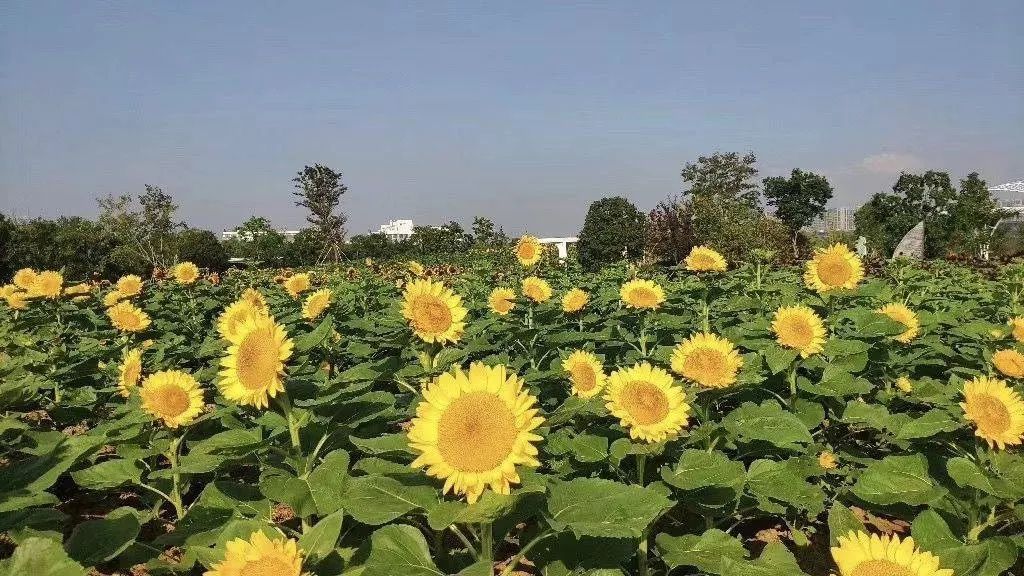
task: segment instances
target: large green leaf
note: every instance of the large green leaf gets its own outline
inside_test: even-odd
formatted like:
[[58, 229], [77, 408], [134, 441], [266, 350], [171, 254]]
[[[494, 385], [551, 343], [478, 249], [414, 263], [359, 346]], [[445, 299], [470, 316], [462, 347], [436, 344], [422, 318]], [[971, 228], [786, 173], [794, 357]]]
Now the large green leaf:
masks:
[[662, 558], [672, 569], [681, 566], [694, 566], [703, 571], [715, 573], [720, 573], [720, 567], [723, 559], [730, 558], [739, 560], [746, 558], [747, 552], [740, 540], [718, 529], [711, 529], [700, 535], [687, 535], [675, 537], [663, 533], [658, 535], [656, 539], [658, 547], [662, 554]]
[[416, 528], [406, 525], [392, 525], [380, 528], [371, 535], [370, 552], [364, 566], [363, 576], [445, 576], [444, 572], [438, 569], [432, 558], [427, 544], [423, 536]]
[[70, 558], [60, 544], [47, 538], [32, 537], [24, 540], [15, 549], [11, 557], [0, 562], [0, 576], [86, 576], [86, 571], [84, 567]]
[[392, 477], [370, 475], [351, 478], [342, 500], [345, 511], [358, 521], [370, 525], [379, 525], [387, 523], [411, 511], [418, 509], [428, 509], [438, 501], [435, 489], [421, 485], [407, 485]]
[[784, 504], [806, 511], [812, 517], [821, 513], [824, 509], [824, 493], [820, 487], [807, 481], [807, 477], [801, 470], [797, 461], [779, 462], [767, 460], [757, 460], [751, 463], [747, 473], [747, 490], [757, 498], [765, 511], [782, 514], [786, 510], [779, 504]]
[[343, 504], [344, 493], [347, 488], [349, 479], [348, 470], [350, 458], [348, 453], [343, 450], [335, 450], [326, 455], [323, 461], [310, 472], [307, 479], [309, 490], [317, 509], [319, 515], [328, 515], [342, 508]]
[[955, 536], [944, 519], [935, 510], [924, 510], [912, 522], [912, 535], [919, 546], [924, 550], [932, 552], [939, 556], [942, 568], [952, 569], [957, 576], [1002, 576], [1016, 562], [1017, 548], [1009, 538], [989, 538], [977, 544], [965, 544]]
[[907, 456], [889, 456], [880, 461], [873, 462], [863, 472], [852, 490], [854, 494], [867, 502], [883, 505], [901, 504], [912, 505], [923, 505], [933, 502], [945, 494], [946, 490], [937, 484], [929, 474], [927, 459], [922, 455], [909, 455]]
[[343, 512], [339, 510], [323, 518], [309, 530], [302, 535], [297, 543], [307, 556], [307, 562], [313, 565], [324, 558], [334, 550], [340, 536], [343, 523]]
[[548, 510], [552, 525], [560, 529], [567, 528], [578, 536], [589, 536], [631, 538], [639, 537], [649, 525], [674, 503], [665, 496], [654, 489], [622, 484], [608, 480], [592, 478], [582, 478], [556, 484], [551, 489], [548, 501]]
[[663, 480], [674, 487], [686, 490], [696, 490], [708, 487], [724, 487], [738, 490], [744, 484], [746, 472], [743, 463], [730, 460], [726, 455], [719, 451], [709, 452], [704, 450], [688, 449], [683, 452], [674, 468], [663, 468], [661, 472]]
[[103, 519], [88, 520], [76, 525], [65, 543], [65, 548], [70, 556], [84, 565], [89, 566], [112, 559], [125, 550], [134, 542], [139, 533], [141, 527], [134, 510], [127, 508], [120, 508], [110, 513]]
[[725, 428], [736, 437], [745, 441], [764, 441], [783, 449], [801, 450], [803, 445], [810, 443], [813, 439], [805, 424], [794, 414], [785, 410], [776, 400], [768, 400], [759, 405], [748, 402], [730, 412], [723, 421]]
[[142, 466], [137, 461], [122, 459], [113, 459], [70, 473], [76, 484], [84, 488], [97, 489], [113, 488], [128, 483], [137, 484], [141, 482]]

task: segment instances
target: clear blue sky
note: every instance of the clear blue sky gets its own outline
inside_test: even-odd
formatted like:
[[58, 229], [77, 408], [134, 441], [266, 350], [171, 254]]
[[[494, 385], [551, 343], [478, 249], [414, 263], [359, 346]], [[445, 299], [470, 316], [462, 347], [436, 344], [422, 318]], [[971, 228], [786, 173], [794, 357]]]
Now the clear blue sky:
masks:
[[571, 234], [578, 230], [589, 202], [606, 195], [627, 195], [644, 211], [679, 188], [682, 163], [715, 150], [754, 151], [763, 177], [798, 167], [826, 174], [837, 189], [834, 205], [855, 205], [872, 193], [889, 187], [900, 169], [943, 168], [959, 178], [976, 169], [992, 184], [1024, 178], [1024, 1], [928, 1], [802, 2], [463, 2], [58, 2], [34, 0], [0, 6], [0, 211], [22, 215], [95, 214], [96, 195], [142, 191], [144, 183], [160, 184], [179, 201], [182, 217], [192, 225], [217, 230], [236, 225], [252, 214], [267, 216], [280, 228], [302, 225], [304, 213], [292, 204], [290, 179], [305, 163], [322, 162], [344, 172], [351, 232], [362, 232], [391, 218], [412, 218], [424, 224], [489, 215], [510, 233]]

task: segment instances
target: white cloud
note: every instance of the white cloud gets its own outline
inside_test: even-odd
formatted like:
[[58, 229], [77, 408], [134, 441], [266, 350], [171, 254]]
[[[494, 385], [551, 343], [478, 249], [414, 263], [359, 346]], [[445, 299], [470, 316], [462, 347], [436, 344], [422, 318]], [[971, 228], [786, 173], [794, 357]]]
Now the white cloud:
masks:
[[860, 163], [860, 167], [866, 171], [875, 174], [882, 174], [887, 175], [898, 174], [905, 171], [910, 172], [921, 170], [924, 164], [920, 158], [910, 154], [883, 153], [865, 157]]

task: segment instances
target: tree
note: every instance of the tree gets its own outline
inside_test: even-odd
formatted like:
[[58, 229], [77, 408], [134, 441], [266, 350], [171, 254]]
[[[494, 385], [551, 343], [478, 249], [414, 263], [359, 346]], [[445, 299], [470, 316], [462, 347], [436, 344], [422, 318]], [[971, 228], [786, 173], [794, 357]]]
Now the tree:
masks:
[[471, 246], [472, 238], [458, 222], [452, 221], [447, 224], [438, 227], [426, 226], [418, 226], [414, 228], [414, 232], [409, 241], [421, 258], [428, 258], [432, 256], [444, 256], [448, 257], [464, 253]]
[[689, 203], [677, 196], [668, 198], [662, 201], [649, 213], [646, 231], [645, 250], [648, 257], [660, 263], [672, 265], [682, 262], [696, 242], [693, 229], [693, 214]]
[[301, 199], [295, 204], [306, 208], [311, 212], [306, 220], [318, 230], [320, 239], [324, 242], [322, 253], [318, 259], [318, 264], [329, 260], [335, 263], [341, 260], [341, 247], [344, 242], [344, 226], [346, 219], [344, 213], [334, 214], [340, 203], [341, 196], [347, 191], [347, 187], [341, 182], [342, 174], [320, 164], [314, 164], [314, 166], [305, 166], [293, 180], [296, 190], [293, 194]]
[[580, 261], [584, 268], [594, 271], [605, 265], [627, 258], [639, 259], [643, 254], [646, 223], [646, 216], [624, 197], [607, 197], [594, 202], [589, 207], [584, 224], [579, 236], [578, 249]]
[[305, 228], [298, 232], [291, 241], [286, 243], [284, 248], [283, 265], [296, 267], [303, 266], [311, 266], [316, 264], [322, 252], [324, 244], [320, 236], [320, 231], [315, 228]]
[[174, 237], [176, 229], [183, 228], [184, 224], [173, 220], [178, 207], [173, 201], [172, 197], [159, 187], [145, 184], [145, 192], [138, 197], [139, 208], [136, 208], [131, 195], [110, 195], [97, 199], [101, 210], [99, 224], [105, 232], [117, 240], [126, 254], [154, 267], [169, 267], [174, 261]]
[[790, 178], [779, 176], [764, 179], [764, 192], [769, 204], [775, 208], [775, 215], [790, 230], [794, 258], [798, 257], [798, 239], [801, 229], [808, 226], [825, 212], [825, 206], [832, 197], [833, 189], [825, 177], [809, 172], [804, 172], [799, 169], [793, 169]]
[[16, 227], [14, 221], [0, 212], [0, 283], [3, 283], [10, 279], [16, 270], [15, 263], [12, 256], [14, 247], [13, 238]]
[[369, 234], [352, 236], [346, 246], [346, 252], [349, 257], [356, 258], [372, 258], [376, 259], [396, 256], [401, 250], [403, 246], [400, 244], [391, 242], [385, 234], [379, 232]]
[[220, 272], [226, 269], [228, 265], [228, 257], [226, 249], [213, 232], [207, 230], [188, 228], [178, 233], [176, 241], [178, 260], [194, 262], [197, 266], [213, 271]]
[[755, 178], [758, 172], [755, 167], [756, 157], [752, 152], [741, 157], [737, 152], [725, 153], [717, 152], [710, 156], [700, 156], [696, 163], [687, 163], [682, 170], [681, 175], [684, 181], [690, 187], [683, 192], [687, 196], [707, 196], [719, 200], [737, 200], [753, 207], [759, 206], [759, 193]]
[[693, 235], [697, 244], [710, 246], [719, 252], [730, 261], [750, 260], [755, 249], [766, 249], [776, 253], [777, 258], [783, 261], [782, 254], [787, 253], [790, 240], [788, 230], [780, 221], [769, 218], [760, 210], [740, 200], [717, 200], [709, 196], [697, 196], [690, 200], [689, 210], [691, 214]]
[[266, 264], [279, 265], [285, 253], [286, 247], [286, 239], [272, 227], [270, 222], [267, 218], [253, 216], [235, 229], [236, 235], [226, 243], [226, 249], [231, 257], [243, 258], [253, 264]]
[[471, 231], [473, 238], [473, 244], [480, 246], [489, 246], [495, 244], [496, 235], [493, 221], [486, 217], [476, 216], [473, 221]]

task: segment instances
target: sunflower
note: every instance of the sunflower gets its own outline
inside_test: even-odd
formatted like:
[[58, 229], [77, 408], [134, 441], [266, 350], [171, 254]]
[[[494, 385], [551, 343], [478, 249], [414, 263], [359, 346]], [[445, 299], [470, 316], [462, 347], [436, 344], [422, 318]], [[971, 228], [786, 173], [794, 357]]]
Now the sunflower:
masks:
[[149, 316], [142, 310], [130, 302], [126, 301], [122, 301], [112, 306], [107, 309], [107, 314], [115, 328], [124, 332], [137, 332], [143, 330], [149, 326], [151, 321]]
[[109, 308], [124, 299], [124, 294], [122, 294], [116, 290], [112, 290], [106, 293], [103, 297], [103, 305]]
[[896, 535], [887, 535], [881, 536], [860, 531], [856, 532], [851, 530], [844, 536], [838, 536], [838, 546], [830, 548], [841, 576], [954, 576], [953, 570], [939, 568], [940, 558], [928, 552], [922, 551], [916, 547], [913, 538], [909, 536], [902, 540]]
[[222, 562], [213, 565], [211, 570], [205, 571], [204, 576], [301, 576], [303, 551], [299, 548], [296, 540], [288, 538], [269, 538], [260, 530], [251, 534], [248, 540], [237, 538], [227, 542], [225, 556]]
[[236, 342], [241, 328], [247, 319], [267, 316], [264, 310], [256, 307], [249, 300], [239, 299], [226, 307], [224, 311], [219, 317], [217, 321], [217, 328], [222, 337], [231, 342]]
[[23, 310], [27, 308], [26, 292], [18, 290], [5, 293], [4, 298], [8, 307], [14, 310]]
[[543, 254], [543, 247], [535, 236], [528, 235], [524, 235], [518, 241], [515, 247], [515, 254], [517, 259], [523, 266], [528, 267], [532, 266], [540, 260]]
[[87, 283], [83, 282], [81, 283], [75, 284], [64, 289], [64, 294], [70, 296], [80, 296], [89, 294], [92, 290], [92, 286]]
[[309, 289], [311, 285], [311, 280], [308, 273], [297, 273], [286, 279], [284, 283], [285, 290], [294, 298], [298, 298], [299, 295]]
[[115, 285], [116, 291], [126, 297], [130, 297], [140, 294], [143, 288], [143, 281], [138, 275], [125, 275], [118, 279]]
[[542, 303], [551, 298], [553, 292], [551, 286], [544, 280], [535, 276], [530, 276], [523, 279], [521, 286], [521, 290], [524, 296], [537, 303]]
[[736, 374], [743, 365], [743, 361], [735, 347], [728, 339], [709, 333], [698, 333], [677, 345], [673, 351], [671, 358], [671, 367], [674, 372], [706, 388], [724, 388], [733, 385], [737, 379]]
[[33, 287], [37, 274], [35, 270], [31, 268], [22, 268], [15, 272], [12, 281], [12, 283], [23, 290], [29, 290]]
[[805, 285], [821, 294], [838, 289], [854, 289], [864, 277], [864, 268], [859, 257], [844, 244], [836, 243], [829, 247], [816, 249], [813, 258], [807, 262], [804, 277]]
[[562, 303], [562, 308], [565, 313], [572, 314], [580, 311], [586, 306], [590, 298], [589, 294], [585, 291], [578, 288], [572, 288], [563, 296]]
[[118, 387], [121, 395], [126, 398], [130, 396], [131, 392], [137, 386], [142, 374], [142, 349], [136, 348], [125, 352], [123, 356], [122, 361], [118, 369], [119, 375]]
[[775, 312], [772, 323], [772, 328], [775, 334], [777, 342], [782, 346], [798, 350], [801, 356], [805, 358], [822, 351], [826, 336], [826, 330], [822, 320], [810, 307], [800, 305], [781, 307]]
[[194, 378], [186, 372], [172, 370], [156, 372], [144, 380], [140, 388], [140, 396], [142, 400], [142, 408], [156, 419], [163, 421], [166, 426], [174, 428], [191, 423], [203, 410], [203, 392]]
[[173, 268], [172, 273], [175, 279], [182, 284], [189, 285], [195, 282], [199, 276], [199, 269], [194, 263], [186, 261], [178, 264]]
[[11, 294], [23, 291], [16, 285], [12, 283], [0, 286], [0, 297], [7, 298]]
[[409, 446], [420, 454], [410, 465], [415, 468], [426, 468], [427, 475], [445, 480], [443, 491], [465, 496], [470, 504], [475, 503], [487, 487], [500, 494], [509, 494], [511, 485], [521, 482], [515, 465], [539, 467], [538, 450], [533, 444], [543, 439], [533, 431], [545, 421], [538, 415], [537, 400], [524, 386], [522, 380], [508, 371], [504, 365], [490, 366], [474, 362], [466, 372], [457, 367], [452, 372], [443, 374], [425, 388], [408, 433]]
[[995, 352], [992, 356], [992, 363], [1000, 373], [1011, 378], [1024, 378], [1024, 355], [1015, 349], [1003, 349]]
[[903, 304], [897, 303], [890, 303], [875, 311], [905, 326], [906, 330], [900, 334], [895, 336], [894, 339], [902, 343], [908, 343], [914, 339], [919, 333], [920, 322], [915, 312]]
[[419, 277], [425, 275], [425, 267], [420, 263], [416, 261], [409, 261], [407, 264], [407, 268], [409, 272], [415, 276]]
[[819, 454], [817, 459], [820, 467], [825, 470], [828, 471], [836, 469], [838, 465], [838, 460], [834, 453], [828, 451], [824, 451]]
[[913, 384], [907, 376], [899, 376], [895, 382], [896, 387], [905, 394], [910, 394], [913, 390]]
[[268, 313], [268, 307], [265, 298], [262, 293], [255, 289], [250, 287], [245, 289], [241, 295], [240, 299], [248, 302], [255, 308]]
[[605, 385], [607, 378], [600, 360], [592, 353], [582, 350], [575, 350], [562, 363], [562, 368], [569, 376], [573, 393], [582, 398], [590, 398], [601, 392]]
[[727, 263], [725, 258], [717, 251], [709, 247], [701, 245], [702, 246], [694, 246], [684, 261], [687, 270], [697, 272], [723, 272], [727, 270]]
[[1024, 316], [1020, 316], [1009, 319], [1008, 324], [1011, 328], [1011, 332], [1015, 340], [1019, 342], [1024, 342]]
[[965, 383], [963, 391], [965, 402], [960, 403], [965, 413], [966, 418], [976, 425], [976, 435], [984, 439], [990, 448], [997, 447], [1002, 450], [1008, 445], [1020, 445], [1024, 436], [1024, 401], [1019, 394], [1001, 380], [984, 376], [979, 376]]
[[516, 295], [514, 291], [508, 288], [498, 287], [492, 290], [488, 297], [488, 305], [491, 311], [502, 316], [506, 315], [514, 308], [515, 304], [514, 300]]
[[648, 280], [634, 279], [623, 284], [620, 289], [620, 296], [622, 301], [626, 307], [638, 309], [657, 309], [665, 300], [665, 294], [663, 288], [655, 282]]
[[220, 364], [222, 369], [219, 374], [219, 389], [227, 399], [239, 404], [265, 408], [269, 406], [269, 399], [284, 391], [284, 379], [285, 363], [292, 355], [293, 343], [287, 336], [286, 330], [268, 315], [246, 318], [238, 328], [235, 337]]
[[631, 367], [617, 370], [609, 376], [605, 394], [606, 406], [610, 413], [620, 420], [622, 426], [629, 428], [630, 437], [648, 442], [659, 442], [675, 436], [686, 425], [690, 408], [686, 400], [683, 389], [675, 384], [671, 375], [664, 370], [645, 362]]
[[58, 298], [61, 294], [63, 289], [63, 277], [59, 272], [53, 271], [43, 271], [36, 275], [31, 288], [28, 291], [28, 295], [32, 297], [42, 297], [52, 299]]
[[307, 297], [302, 306], [302, 314], [304, 319], [313, 320], [319, 318], [330, 305], [332, 300], [332, 294], [330, 289], [322, 289], [314, 292]]
[[407, 284], [403, 296], [404, 300], [402, 310], [403, 315], [408, 321], [416, 336], [429, 343], [437, 342], [442, 344], [459, 340], [465, 328], [464, 318], [467, 314], [466, 308], [462, 306], [462, 298], [440, 282], [434, 282], [429, 279], [417, 279]]

